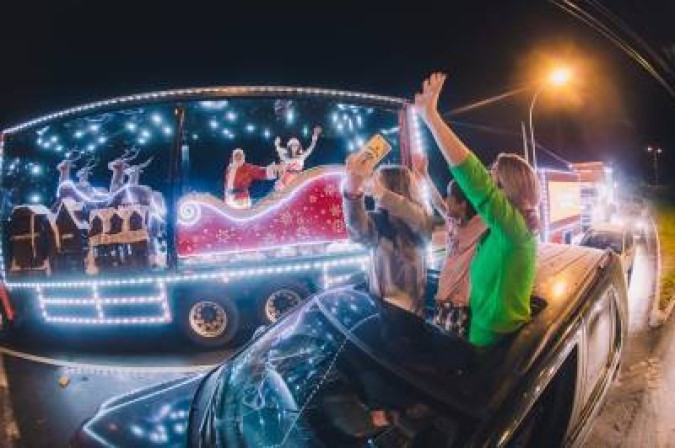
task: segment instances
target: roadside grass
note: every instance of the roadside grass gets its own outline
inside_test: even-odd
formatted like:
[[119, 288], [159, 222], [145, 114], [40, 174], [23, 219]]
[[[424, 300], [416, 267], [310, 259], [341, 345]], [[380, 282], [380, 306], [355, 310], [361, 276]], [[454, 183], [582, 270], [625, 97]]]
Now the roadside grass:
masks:
[[658, 231], [660, 242], [661, 261], [662, 265], [659, 308], [664, 311], [671, 301], [675, 299], [675, 199], [671, 189], [670, 194], [663, 196], [659, 195], [658, 199], [653, 202], [654, 208], [654, 218]]

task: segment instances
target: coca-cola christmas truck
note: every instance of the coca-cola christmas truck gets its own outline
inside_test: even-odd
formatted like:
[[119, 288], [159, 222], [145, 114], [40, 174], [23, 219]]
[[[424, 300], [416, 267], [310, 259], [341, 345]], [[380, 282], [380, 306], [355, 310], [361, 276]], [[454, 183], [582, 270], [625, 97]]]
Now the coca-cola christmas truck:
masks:
[[240, 328], [244, 311], [254, 312], [263, 323], [271, 322], [316, 290], [332, 285], [364, 267], [369, 259], [363, 248], [349, 243], [344, 225], [340, 188], [345, 158], [378, 132], [392, 147], [384, 163], [409, 163], [411, 150], [422, 150], [415, 115], [403, 99], [324, 89], [273, 87], [219, 87], [166, 91], [118, 98], [64, 110], [3, 130], [1, 147], [1, 306], [4, 326], [29, 319], [48, 326], [117, 327], [178, 323], [192, 340], [205, 345], [222, 345], [231, 340]]

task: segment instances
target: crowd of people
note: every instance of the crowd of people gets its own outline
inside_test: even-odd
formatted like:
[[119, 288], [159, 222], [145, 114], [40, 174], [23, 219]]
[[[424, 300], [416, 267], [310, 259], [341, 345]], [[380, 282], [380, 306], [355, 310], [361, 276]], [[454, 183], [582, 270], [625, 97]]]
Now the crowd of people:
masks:
[[[530, 319], [530, 297], [534, 283], [538, 226], [539, 183], [536, 174], [526, 161], [517, 155], [501, 153], [487, 169], [439, 115], [437, 104], [446, 76], [437, 72], [425, 80], [421, 90], [415, 97], [414, 106], [419, 116], [431, 132], [447, 163], [454, 180], [448, 184], [446, 199], [437, 191], [428, 174], [426, 157], [418, 155], [413, 158], [413, 169], [400, 165], [386, 165], [375, 170], [361, 153], [350, 156], [346, 162], [347, 175], [343, 187], [343, 205], [347, 230], [351, 239], [370, 248], [372, 257], [368, 278], [370, 292], [387, 307], [428, 319], [450, 336], [466, 342], [478, 352], [495, 345], [506, 336], [517, 330]], [[424, 203], [421, 187], [424, 183], [430, 192], [434, 207], [445, 220], [448, 232], [446, 258], [440, 275], [434, 316], [426, 316], [424, 306], [427, 281], [426, 248], [431, 238], [433, 212]], [[376, 209], [367, 211], [364, 196], [373, 197]]]
[[[428, 173], [428, 160], [422, 154], [413, 154], [412, 169], [402, 165], [385, 165], [376, 169], [365, 151], [352, 154], [346, 161], [346, 177], [343, 186], [343, 209], [347, 231], [352, 240], [371, 249], [372, 258], [368, 274], [370, 292], [387, 306], [430, 321], [445, 332], [469, 343], [478, 350], [495, 345], [507, 335], [516, 331], [530, 319], [530, 295], [533, 288], [538, 227], [539, 184], [535, 172], [525, 160], [514, 154], [501, 153], [488, 169], [460, 139], [439, 114], [437, 104], [446, 76], [436, 72], [425, 80], [413, 103], [416, 111], [435, 139], [454, 179], [447, 186], [445, 199], [436, 188]], [[322, 129], [315, 127], [309, 144], [305, 150], [297, 138], [291, 138], [284, 147], [278, 137], [274, 144], [280, 161], [265, 167], [246, 163], [243, 149], [235, 149], [225, 174], [225, 202], [233, 208], [251, 208], [249, 188], [253, 181], [275, 180], [275, 192], [284, 189], [304, 168], [305, 161], [315, 148]], [[428, 316], [425, 307], [427, 280], [427, 249], [433, 232], [433, 211], [422, 197], [423, 185], [430, 193], [433, 207], [445, 221], [447, 232], [446, 256], [434, 296], [436, 304], [433, 316]], [[365, 196], [373, 197], [375, 210], [366, 210]]]

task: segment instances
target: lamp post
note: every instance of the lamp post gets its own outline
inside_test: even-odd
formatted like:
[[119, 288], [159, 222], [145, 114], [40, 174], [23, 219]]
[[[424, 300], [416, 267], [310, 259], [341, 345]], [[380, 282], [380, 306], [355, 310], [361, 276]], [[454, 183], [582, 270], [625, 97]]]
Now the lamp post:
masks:
[[653, 161], [654, 175], [655, 185], [658, 186], [659, 184], [658, 157], [663, 152], [661, 148], [654, 148], [650, 146], [646, 148], [648, 149], [647, 150], [653, 157]]
[[547, 79], [536, 91], [531, 101], [529, 109], [529, 122], [530, 144], [532, 152], [532, 165], [535, 169], [537, 168], [536, 147], [534, 132], [533, 117], [534, 107], [539, 96], [543, 91], [549, 87], [560, 87], [568, 83], [572, 74], [569, 69], [565, 67], [559, 67], [551, 71]]

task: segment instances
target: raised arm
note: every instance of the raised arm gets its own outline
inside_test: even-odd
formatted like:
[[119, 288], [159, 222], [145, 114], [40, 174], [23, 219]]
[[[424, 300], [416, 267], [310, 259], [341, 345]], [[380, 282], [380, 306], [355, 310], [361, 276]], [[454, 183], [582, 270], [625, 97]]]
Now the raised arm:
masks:
[[447, 205], [442, 196], [436, 187], [428, 172], [428, 159], [422, 154], [413, 154], [412, 161], [413, 169], [414, 173], [419, 180], [425, 183], [431, 196], [432, 205], [444, 219], [448, 219], [448, 210]]
[[343, 202], [343, 210], [347, 231], [349, 236], [352, 241], [369, 246], [371, 246], [377, 243], [377, 230], [375, 224], [369, 214], [366, 210], [365, 205], [363, 186], [369, 174], [364, 165], [355, 156], [351, 156], [347, 159], [346, 168], [346, 175], [345, 180], [342, 186]]
[[449, 165], [452, 167], [459, 165], [466, 159], [470, 151], [459, 138], [451, 129], [443, 119], [438, 111], [437, 105], [439, 96], [443, 86], [446, 76], [441, 73], [433, 73], [423, 84], [422, 91], [415, 95], [415, 108], [422, 119], [429, 128]]
[[281, 141], [280, 137], [276, 137], [274, 141], [275, 147], [276, 150], [278, 155], [281, 162], [285, 162], [289, 159], [288, 158], [286, 154], [286, 148], [285, 148], [281, 145]]
[[445, 74], [435, 73], [424, 82], [422, 92], [415, 96], [415, 108], [431, 131], [444, 156], [449, 164], [454, 177], [477, 212], [489, 228], [499, 231], [514, 239], [528, 236], [528, 231], [524, 219], [520, 213], [506, 197], [503, 191], [499, 189], [483, 165], [443, 120], [437, 109], [437, 101], [445, 79]]
[[310, 145], [308, 147], [300, 157], [304, 160], [306, 160], [311, 154], [315, 148], [319, 137], [322, 131], [322, 127], [316, 126], [313, 130], [313, 132]]

